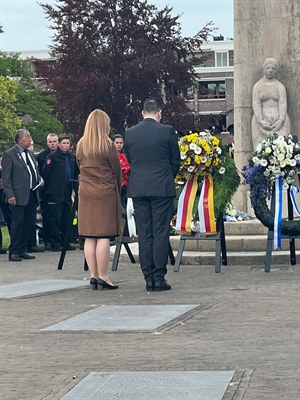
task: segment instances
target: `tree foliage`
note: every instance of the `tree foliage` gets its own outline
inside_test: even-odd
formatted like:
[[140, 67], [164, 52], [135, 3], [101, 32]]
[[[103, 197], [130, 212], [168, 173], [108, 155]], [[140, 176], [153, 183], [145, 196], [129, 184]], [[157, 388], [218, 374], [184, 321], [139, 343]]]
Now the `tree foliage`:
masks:
[[0, 131], [2, 140], [0, 147], [3, 149], [9, 147], [13, 144], [13, 139], [15, 131], [22, 126], [30, 131], [36, 144], [45, 145], [47, 134], [51, 132], [61, 133], [62, 129], [62, 125], [53, 114], [53, 105], [55, 101], [55, 96], [51, 95], [43, 88], [35, 88], [33, 85], [33, 76], [30, 70], [28, 61], [21, 60], [18, 53], [14, 53], [0, 52], [0, 108]]
[[41, 4], [47, 17], [53, 24], [52, 28], [55, 32], [51, 49], [51, 56], [57, 61], [47, 69], [42, 63], [39, 72], [46, 80], [49, 88], [53, 90], [57, 97], [58, 114], [66, 130], [71, 132], [79, 138], [82, 134], [87, 116], [94, 108], [100, 108], [107, 112], [111, 119], [111, 124], [116, 132], [122, 133], [126, 127], [138, 123], [143, 101], [150, 96], [161, 97], [166, 105], [164, 113], [164, 122], [177, 123], [177, 129], [188, 129], [187, 122], [192, 120], [193, 116], [182, 97], [193, 84], [194, 78], [194, 66], [193, 52], [200, 49], [200, 45], [207, 39], [207, 35], [212, 31], [212, 25], [208, 24], [194, 38], [182, 38], [179, 16], [171, 16], [172, 8], [166, 7], [160, 10], [146, 1], [132, 0], [57, 0], [55, 5]]
[[13, 135], [17, 129], [21, 127], [22, 120], [16, 115], [16, 109], [14, 103], [16, 99], [17, 83], [4, 77], [0, 75], [0, 135], [1, 139], [0, 144], [0, 148], [5, 148], [6, 144], [11, 142], [13, 138]]

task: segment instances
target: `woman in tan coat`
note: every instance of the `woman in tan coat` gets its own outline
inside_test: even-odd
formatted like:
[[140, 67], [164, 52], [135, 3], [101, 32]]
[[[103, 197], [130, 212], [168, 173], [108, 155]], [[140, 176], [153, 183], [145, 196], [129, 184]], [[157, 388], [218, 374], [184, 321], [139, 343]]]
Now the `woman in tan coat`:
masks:
[[76, 150], [76, 157], [80, 171], [79, 182], [79, 194], [78, 223], [79, 235], [84, 236], [85, 240], [84, 251], [86, 259], [91, 275], [90, 285], [92, 289], [115, 289], [119, 287], [112, 284], [108, 277], [108, 269], [110, 249], [110, 238], [121, 235], [121, 221], [120, 200], [121, 178], [121, 167], [117, 151], [114, 145], [108, 136], [110, 129], [110, 119], [106, 113], [96, 108], [89, 116], [86, 123], [83, 137], [78, 142]]

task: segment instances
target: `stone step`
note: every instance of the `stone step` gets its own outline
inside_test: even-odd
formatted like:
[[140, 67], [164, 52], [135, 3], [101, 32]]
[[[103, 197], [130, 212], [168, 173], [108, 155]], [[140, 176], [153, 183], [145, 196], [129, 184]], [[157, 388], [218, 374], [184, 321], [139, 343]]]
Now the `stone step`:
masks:
[[256, 220], [248, 220], [250, 221], [228, 222], [224, 222], [224, 228], [226, 235], [226, 236], [231, 235], [267, 235], [268, 230], [260, 221]]

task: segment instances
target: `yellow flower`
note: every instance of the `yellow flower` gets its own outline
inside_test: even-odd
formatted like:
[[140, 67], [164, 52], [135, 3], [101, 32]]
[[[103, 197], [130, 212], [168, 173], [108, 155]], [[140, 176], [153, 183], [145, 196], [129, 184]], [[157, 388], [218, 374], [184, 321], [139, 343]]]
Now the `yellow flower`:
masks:
[[219, 144], [219, 139], [214, 136], [211, 136], [211, 141], [213, 146], [218, 146]]
[[194, 159], [197, 164], [200, 164], [201, 162], [202, 157], [198, 155], [196, 155]]
[[208, 160], [205, 164], [206, 167], [209, 167], [211, 164], [211, 160]]

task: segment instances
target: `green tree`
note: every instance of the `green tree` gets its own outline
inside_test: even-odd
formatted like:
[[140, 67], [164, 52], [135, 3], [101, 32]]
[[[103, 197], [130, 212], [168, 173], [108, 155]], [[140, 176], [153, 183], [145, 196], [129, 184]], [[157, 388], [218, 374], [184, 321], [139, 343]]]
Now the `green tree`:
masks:
[[0, 75], [0, 139], [0, 149], [3, 150], [9, 147], [13, 141], [14, 134], [17, 129], [21, 127], [22, 123], [21, 119], [17, 116], [16, 111], [14, 104], [16, 100], [16, 95], [18, 84], [14, 81], [6, 78]]
[[15, 102], [17, 113], [23, 117], [23, 124], [30, 132], [34, 140], [35, 144], [39, 144], [41, 147], [45, 145], [47, 135], [52, 132], [59, 134], [62, 132], [62, 125], [53, 114], [53, 105], [55, 101], [55, 96], [48, 94], [43, 88], [38, 88], [31, 90], [27, 90], [26, 86], [20, 84], [17, 90], [17, 98]]
[[[45, 88], [35, 88], [33, 85], [34, 79], [29, 67], [29, 61], [20, 59], [18, 53], [14, 53], [0, 52], [0, 76], [6, 80], [14, 83], [14, 94], [12, 103], [9, 108], [11, 112], [15, 114], [15, 118], [21, 121], [21, 125], [30, 131], [36, 144], [44, 147], [47, 135], [52, 132], [59, 134], [62, 132], [62, 125], [54, 115], [53, 106], [55, 102], [55, 96], [50, 94]], [[5, 137], [12, 139], [15, 131], [15, 125], [13, 123]], [[8, 145], [12, 142], [6, 142]]]

